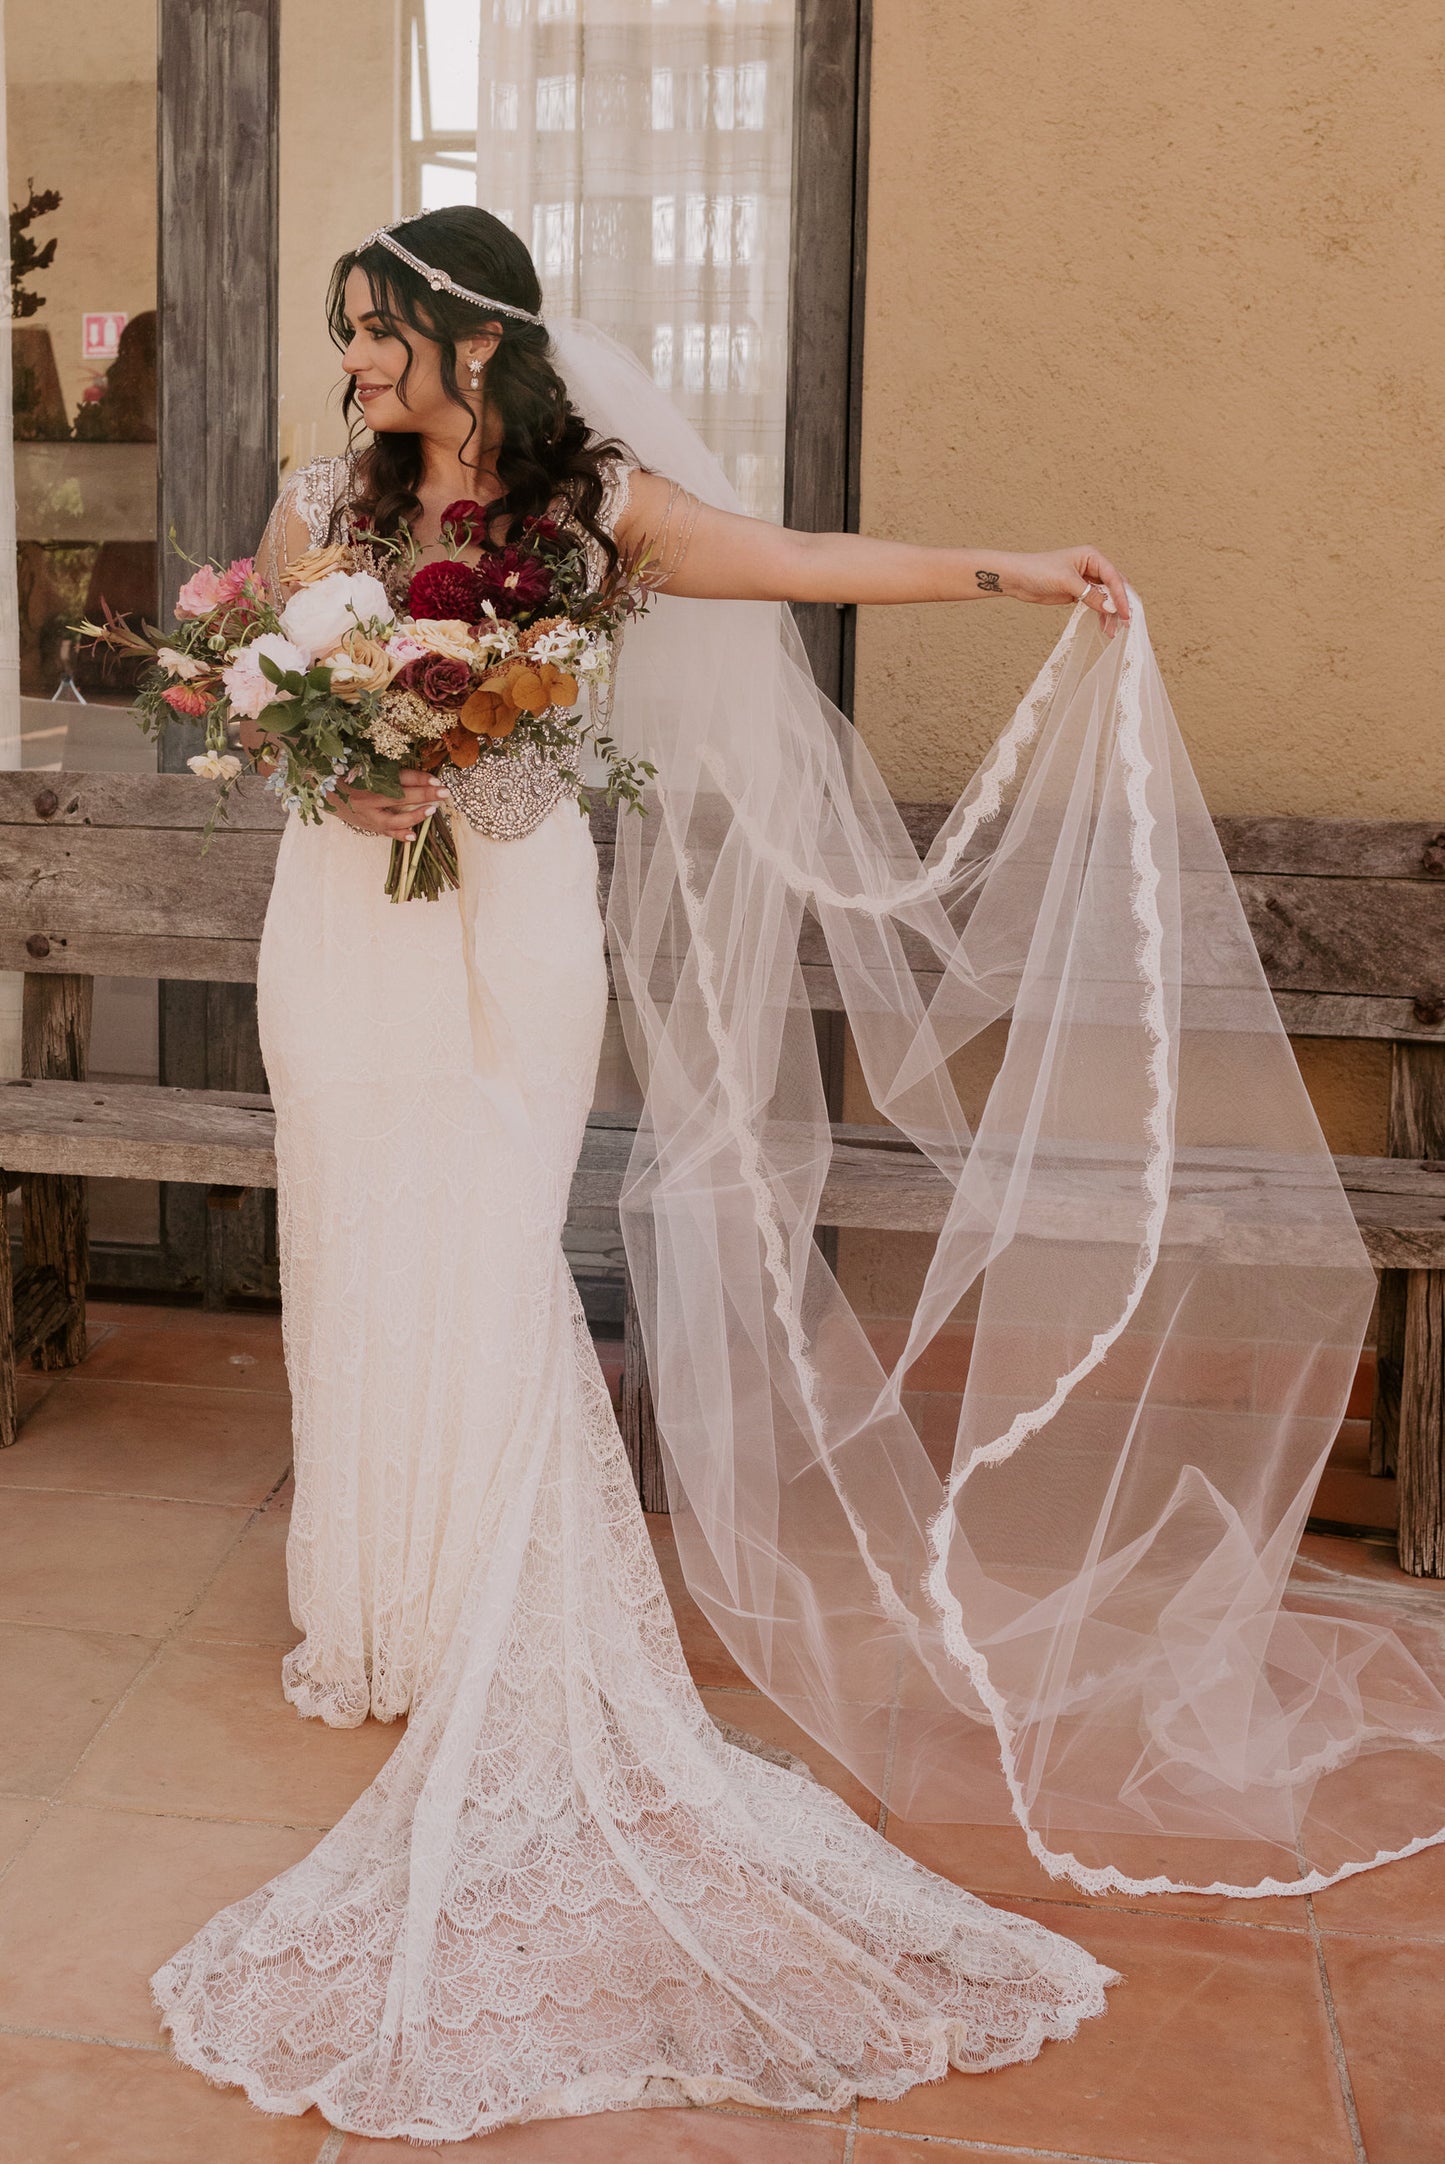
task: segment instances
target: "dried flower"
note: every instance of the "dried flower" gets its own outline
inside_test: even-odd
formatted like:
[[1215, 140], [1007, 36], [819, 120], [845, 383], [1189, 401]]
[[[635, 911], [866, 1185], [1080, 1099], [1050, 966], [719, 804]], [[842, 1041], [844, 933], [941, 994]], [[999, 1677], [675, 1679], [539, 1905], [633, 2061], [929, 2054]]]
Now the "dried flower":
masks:
[[469, 767], [475, 765], [480, 755], [480, 748], [477, 736], [469, 731], [467, 727], [459, 725], [448, 732], [441, 742], [447, 756], [459, 767]]
[[409, 610], [412, 618], [472, 622], [481, 613], [477, 573], [472, 567], [450, 559], [423, 564], [412, 577], [408, 591]]

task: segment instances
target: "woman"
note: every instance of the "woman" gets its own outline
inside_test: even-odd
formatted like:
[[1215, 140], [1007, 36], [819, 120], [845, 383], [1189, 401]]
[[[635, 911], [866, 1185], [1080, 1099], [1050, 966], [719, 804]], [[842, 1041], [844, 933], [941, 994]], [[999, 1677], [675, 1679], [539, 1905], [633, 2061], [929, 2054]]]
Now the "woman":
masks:
[[[343, 1724], [410, 1713], [410, 1728], [378, 1781], [305, 1863], [211, 1923], [156, 1979], [180, 2055], [274, 2111], [318, 2106], [335, 2125], [370, 2134], [456, 2139], [508, 2120], [656, 2102], [727, 2099], [815, 2109], [1029, 2056], [1102, 2008], [1107, 1971], [1030, 1920], [995, 1913], [904, 1859], [805, 1773], [722, 1736], [689, 1682], [603, 1383], [560, 1246], [569, 1188], [592, 1095], [607, 996], [594, 845], [569, 797], [522, 839], [489, 841], [455, 820], [501, 1077], [476, 1072], [458, 901], [392, 906], [382, 892], [383, 847], [444, 798], [436, 777], [412, 772], [400, 801], [351, 788], [324, 830], [287, 827], [263, 941], [259, 991], [264, 1051], [277, 1108], [287, 1358], [295, 1404], [297, 1489], [288, 1556], [293, 1610], [306, 1635], [284, 1663], [285, 1691], [302, 1713]], [[481, 210], [447, 209], [407, 224], [407, 252], [495, 306], [439, 288], [377, 241], [337, 265], [331, 315], [371, 447], [351, 469], [324, 460], [285, 489], [262, 558], [269, 577], [359, 515], [438, 554], [440, 511], [459, 497], [496, 506], [491, 539], [514, 535], [521, 517], [568, 507], [596, 555], [652, 549], [674, 594], [895, 601], [1008, 593], [1039, 602], [1129, 606], [1115, 569], [1089, 548], [1028, 557], [800, 534], [678, 501], [666, 481], [592, 439], [549, 362], [536, 275], [522, 242]]]
[[[442, 511], [461, 497], [488, 507], [494, 546], [545, 512], [579, 534], [595, 568], [645, 553], [664, 596], [623, 645], [616, 733], [659, 768], [645, 818], [620, 817], [608, 920], [617, 993], [647, 1097], [622, 1204], [688, 1582], [747, 1671], [905, 1816], [1015, 1816], [1046, 1866], [1088, 1885], [1159, 1889], [1158, 1835], [1250, 1839], [1229, 1891], [1301, 1890], [1441, 1835], [1438, 1793], [1399, 1781], [1400, 1825], [1329, 1787], [1357, 1752], [1445, 1736], [1445, 1707], [1386, 1630], [1290, 1610], [1283, 1584], [1367, 1319], [1374, 1282], [1292, 1063], [1124, 582], [1092, 548], [1030, 556], [793, 534], [738, 515], [692, 433], [607, 340], [543, 323], [537, 276], [521, 242], [481, 210], [447, 209], [372, 236], [336, 266], [331, 315], [370, 446], [292, 477], [266, 534], [266, 575], [365, 523], [437, 554]], [[296, 1496], [287, 1561], [300, 1642], [282, 1672], [298, 1711], [335, 1723], [410, 1717], [383, 1773], [309, 1858], [209, 1923], [154, 1979], [179, 2055], [262, 2105], [368, 2134], [452, 2140], [511, 2121], [683, 2100], [818, 2109], [1028, 2057], [1102, 2008], [1108, 1972], [1032, 1920], [996, 1913], [908, 1861], [792, 1762], [717, 1729], [689, 1680], [560, 1241], [607, 1008], [595, 848], [555, 768], [498, 761], [501, 797], [453, 821], [462, 890], [429, 905], [384, 899], [385, 842], [414, 829], [455, 781], [411, 772], [400, 801], [346, 789], [322, 829], [287, 827], [263, 941], [258, 997], [277, 1122], [287, 1358], [296, 1415]], [[865, 753], [807, 676], [780, 602], [983, 598], [1084, 605], [923, 866]], [[907, 1347], [885, 1374], [812, 1239], [830, 1147], [805, 975], [822, 957], [842, 995], [873, 1101], [928, 1153], [951, 1197]], [[957, 1453], [945, 1490], [901, 1397], [906, 1368], [973, 1287], [982, 1286]], [[1220, 1423], [1191, 1401], [1189, 1360], [1238, 1334], [1274, 1395]], [[975, 1139], [947, 1070], [950, 1054], [1002, 1013], [1009, 1047]], [[1202, 1123], [1208, 1208], [1174, 1206], [1174, 1152]], [[1318, 1785], [1323, 1861], [1303, 1840]]]

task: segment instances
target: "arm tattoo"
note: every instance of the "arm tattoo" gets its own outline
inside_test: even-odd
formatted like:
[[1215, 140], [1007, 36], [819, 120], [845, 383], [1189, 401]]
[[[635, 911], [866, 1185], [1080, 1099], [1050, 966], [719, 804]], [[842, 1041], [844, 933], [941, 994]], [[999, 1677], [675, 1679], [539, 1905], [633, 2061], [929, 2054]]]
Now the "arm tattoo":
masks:
[[988, 570], [978, 570], [975, 575], [978, 587], [985, 593], [1001, 593], [1000, 576], [996, 571]]

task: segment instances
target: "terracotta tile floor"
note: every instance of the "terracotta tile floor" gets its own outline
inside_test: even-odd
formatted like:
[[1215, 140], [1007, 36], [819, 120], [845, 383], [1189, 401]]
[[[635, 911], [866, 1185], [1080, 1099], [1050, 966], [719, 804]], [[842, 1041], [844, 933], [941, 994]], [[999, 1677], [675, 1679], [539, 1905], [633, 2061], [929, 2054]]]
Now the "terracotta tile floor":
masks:
[[[29, 1416], [18, 1445], [0, 1457], [0, 2126], [1, 2164], [409, 2164], [416, 2147], [339, 2136], [317, 2117], [271, 2119], [173, 2064], [155, 2031], [145, 1978], [208, 1915], [302, 1854], [370, 1778], [396, 1740], [394, 1727], [336, 1731], [294, 1717], [277, 1688], [278, 1652], [294, 1640], [284, 1592], [288, 1408], [276, 1318], [100, 1304], [90, 1359], [69, 1376], [22, 1379]], [[440, 2153], [495, 2164], [1018, 2164], [1440, 2164], [1445, 2157], [1445, 1849], [1349, 1883], [1309, 1902], [1091, 1901], [1046, 1879], [1011, 1830], [889, 1826], [908, 1852], [986, 1896], [1073, 1934], [1126, 1976], [1105, 2017], [1027, 2067], [940, 2083], [836, 2117], [781, 2118], [742, 2110], [646, 2112], [516, 2129]], [[665, 1519], [653, 1527], [689, 1660], [717, 1716], [798, 1748], [856, 1810], [876, 1810], [865, 1792], [750, 1689], [683, 1590]], [[1317, 1570], [1374, 1597], [1411, 1591], [1386, 1546], [1323, 1538], [1307, 1544]], [[1352, 1423], [1324, 1515], [1388, 1522], [1388, 1496], [1371, 1494]]]

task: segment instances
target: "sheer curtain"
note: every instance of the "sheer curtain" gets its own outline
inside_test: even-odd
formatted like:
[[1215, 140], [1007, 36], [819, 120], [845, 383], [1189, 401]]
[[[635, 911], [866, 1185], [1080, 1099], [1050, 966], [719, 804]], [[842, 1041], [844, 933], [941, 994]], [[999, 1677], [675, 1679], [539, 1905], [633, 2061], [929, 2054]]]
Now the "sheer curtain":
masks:
[[520, 232], [534, 252], [548, 309], [588, 317], [629, 347], [677, 402], [719, 458], [748, 511], [774, 517], [782, 515], [792, 189], [794, 0], [482, 0], [477, 200]]

